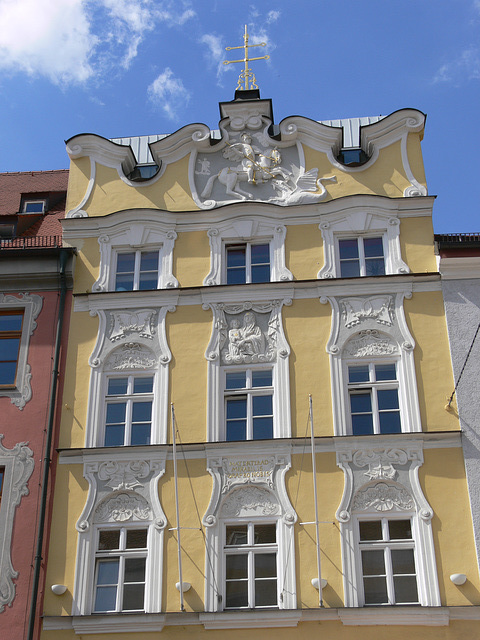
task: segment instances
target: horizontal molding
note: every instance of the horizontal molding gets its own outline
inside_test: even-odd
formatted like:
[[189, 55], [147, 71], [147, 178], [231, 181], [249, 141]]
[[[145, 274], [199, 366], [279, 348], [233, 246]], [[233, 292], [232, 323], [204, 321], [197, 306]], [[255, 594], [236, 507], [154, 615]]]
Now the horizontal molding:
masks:
[[480, 620], [480, 606], [452, 607], [420, 607], [387, 606], [381, 607], [347, 608], [330, 608], [286, 610], [222, 612], [217, 613], [193, 612], [154, 614], [93, 615], [82, 617], [58, 616], [43, 616], [43, 630], [48, 631], [68, 630], [73, 628], [76, 634], [83, 634], [161, 632], [164, 627], [201, 625], [206, 629], [267, 628], [295, 627], [300, 623], [315, 623], [319, 621], [338, 621], [347, 626], [448, 626], [451, 621], [463, 621]]

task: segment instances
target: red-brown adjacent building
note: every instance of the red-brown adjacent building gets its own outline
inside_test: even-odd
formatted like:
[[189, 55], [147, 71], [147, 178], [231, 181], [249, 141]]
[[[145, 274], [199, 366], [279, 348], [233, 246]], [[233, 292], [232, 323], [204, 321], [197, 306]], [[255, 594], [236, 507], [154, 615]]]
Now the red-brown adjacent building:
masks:
[[9, 640], [22, 640], [37, 637], [44, 589], [44, 569], [49, 512], [51, 479], [49, 473], [56, 439], [58, 402], [60, 402], [65, 341], [71, 302], [73, 249], [62, 247], [62, 232], [60, 219], [64, 217], [68, 170], [0, 173], [0, 474], [1, 492], [0, 515], [0, 628], [8, 631]]

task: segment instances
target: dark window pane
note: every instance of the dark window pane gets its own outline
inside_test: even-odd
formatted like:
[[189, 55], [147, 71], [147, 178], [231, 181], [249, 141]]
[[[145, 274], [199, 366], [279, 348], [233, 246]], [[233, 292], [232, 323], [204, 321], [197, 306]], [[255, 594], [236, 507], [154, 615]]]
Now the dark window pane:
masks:
[[12, 385], [15, 383], [17, 363], [15, 362], [4, 363], [0, 363], [0, 385]]
[[153, 377], [143, 377], [139, 378], [135, 378], [134, 381], [133, 393], [136, 394], [151, 393], [153, 390]]
[[261, 387], [272, 386], [272, 370], [253, 370], [252, 373], [252, 387], [256, 388]]
[[125, 422], [126, 403], [112, 403], [107, 405], [107, 415], [106, 420], [107, 424], [116, 424]]
[[246, 284], [246, 271], [244, 267], [239, 269], [229, 269], [227, 272], [227, 284]]
[[276, 553], [256, 553], [254, 556], [255, 578], [276, 577]]
[[133, 273], [130, 275], [117, 275], [116, 279], [115, 288], [116, 291], [132, 291], [134, 282]]
[[136, 584], [130, 585], [126, 584], [124, 587], [123, 599], [123, 603], [122, 610], [143, 610], [144, 606], [144, 592], [145, 588], [144, 584]]
[[361, 541], [382, 540], [382, 526], [381, 521], [363, 521], [359, 523], [360, 539]]
[[149, 273], [147, 274], [140, 274], [139, 283], [139, 287], [138, 285], [139, 290], [144, 290], [144, 291], [157, 289], [158, 281], [158, 275], [154, 275]]
[[378, 381], [392, 380], [396, 380], [396, 367], [394, 363], [390, 363], [392, 364], [387, 364], [375, 365], [375, 379]]
[[362, 550], [362, 557], [363, 575], [385, 575], [385, 570], [384, 553], [383, 549], [381, 550]]
[[394, 576], [395, 602], [398, 604], [417, 603], [418, 601], [417, 581], [415, 576]]
[[232, 526], [226, 526], [226, 546], [239, 545], [247, 544], [247, 525], [236, 525]]
[[134, 402], [133, 407], [132, 416], [133, 422], [142, 422], [151, 421], [152, 404], [151, 400], [146, 402]]
[[360, 267], [358, 261], [342, 261], [340, 267], [341, 265], [341, 277], [347, 278], [348, 277], [360, 277]]
[[45, 207], [45, 203], [46, 202], [43, 201], [39, 202], [25, 202], [24, 207], [24, 212], [27, 213], [43, 213]]
[[228, 608], [233, 608], [248, 607], [248, 583], [246, 580], [239, 582], [226, 582], [226, 601], [225, 606]]
[[125, 558], [125, 582], [145, 582], [145, 570], [146, 558]]
[[247, 554], [243, 554], [239, 555], [226, 555], [226, 580], [234, 579], [238, 579], [247, 578], [248, 572], [248, 564], [247, 562], [248, 558]]
[[251, 282], [255, 283], [270, 282], [270, 265], [252, 265], [251, 270]]
[[240, 267], [246, 265], [246, 250], [245, 245], [241, 247], [233, 247], [227, 248], [227, 268], [234, 267]]
[[383, 390], [378, 390], [378, 402], [379, 410], [399, 409], [398, 398], [398, 389], [385, 389]]
[[107, 395], [125, 395], [127, 392], [128, 382], [128, 378], [111, 378], [108, 382], [108, 388]]
[[365, 260], [365, 268], [366, 276], [374, 276], [385, 275], [384, 258], [373, 258], [375, 259], [370, 258]]
[[246, 371], [238, 371], [236, 372], [230, 372], [226, 374], [226, 389], [231, 389], [246, 388]]
[[251, 245], [251, 265], [260, 264], [269, 264], [270, 260], [269, 244], [261, 244], [257, 245]]
[[371, 414], [359, 414], [355, 415], [352, 415], [352, 431], [354, 435], [369, 435], [373, 434], [373, 422]]
[[246, 440], [246, 420], [236, 420], [234, 421], [227, 421], [227, 425], [226, 440], [229, 441]]
[[143, 548], [147, 548], [147, 539], [148, 529], [141, 529], [137, 530], [133, 529], [134, 530], [127, 530], [126, 541], [126, 549]]
[[97, 568], [97, 585], [113, 584], [117, 584], [118, 580], [118, 576], [119, 562], [117, 558], [112, 560], [104, 560], [98, 561]]
[[140, 267], [140, 271], [158, 271], [158, 266], [159, 254], [157, 250], [153, 252], [142, 252], [141, 254]]
[[266, 439], [273, 439], [273, 418], [269, 417], [263, 418], [253, 418], [253, 439], [259, 440]]
[[97, 587], [95, 601], [94, 610], [98, 612], [110, 611], [114, 611], [116, 608], [117, 586], [111, 586], [109, 587]]
[[0, 341], [0, 360], [5, 361], [16, 361], [18, 356], [19, 346], [20, 342], [20, 338], [2, 338]]
[[151, 423], [140, 423], [132, 425], [131, 440], [131, 445], [136, 446], [146, 445], [150, 444], [151, 430]]
[[246, 418], [247, 412], [247, 402], [246, 398], [242, 397], [243, 398], [227, 399], [227, 419]]
[[277, 579], [268, 579], [266, 580], [255, 580], [255, 607], [268, 606], [277, 606]]
[[401, 433], [401, 424], [400, 415], [399, 411], [389, 411], [387, 412], [381, 412], [379, 415], [380, 428], [380, 432], [384, 434], [391, 433]]
[[411, 522], [410, 520], [390, 520], [388, 524], [389, 528], [389, 534], [391, 540], [402, 539], [412, 539]]
[[23, 314], [0, 314], [0, 331], [20, 331], [22, 327]]
[[369, 369], [368, 365], [361, 365], [359, 366], [349, 366], [348, 369], [349, 379], [349, 383], [368, 382], [369, 380]]
[[253, 396], [253, 416], [269, 416], [273, 414], [273, 410], [272, 395], [266, 395], [264, 396]]
[[124, 446], [124, 425], [107, 425], [105, 431], [105, 439], [104, 446], [108, 447], [113, 446]]
[[276, 543], [276, 525], [273, 524], [263, 525], [256, 524], [254, 528], [254, 544], [267, 544]]
[[396, 574], [415, 574], [415, 567], [414, 554], [413, 549], [392, 549], [391, 553], [393, 573]]
[[354, 259], [359, 257], [358, 248], [358, 243], [357, 239], [348, 239], [344, 240], [339, 240], [339, 251], [341, 260], [350, 259]]
[[133, 273], [135, 265], [135, 253], [133, 252], [131, 253], [126, 253], [118, 254], [117, 259], [117, 274], [124, 273], [129, 273], [129, 272]]
[[382, 577], [368, 578], [364, 578], [364, 586], [365, 604], [370, 605], [386, 603], [388, 602], [386, 579]]
[[371, 402], [371, 396], [369, 391], [365, 393], [350, 393], [350, 399], [351, 409], [352, 413], [366, 413], [372, 411]]
[[120, 530], [106, 530], [104, 531], [100, 531], [99, 536], [99, 543], [98, 547], [100, 551], [105, 550], [119, 549], [120, 539]]
[[363, 242], [364, 244], [364, 254], [366, 258], [379, 257], [383, 257], [384, 254], [383, 249], [383, 243], [381, 237], [377, 237], [373, 238], [364, 238]]

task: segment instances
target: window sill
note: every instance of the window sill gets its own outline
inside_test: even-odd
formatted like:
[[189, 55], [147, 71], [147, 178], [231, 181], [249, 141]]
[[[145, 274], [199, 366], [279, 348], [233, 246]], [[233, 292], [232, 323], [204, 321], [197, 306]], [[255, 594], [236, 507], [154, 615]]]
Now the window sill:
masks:
[[251, 628], [296, 627], [302, 618], [302, 610], [286, 610], [272, 609], [270, 610], [230, 611], [215, 613], [203, 613], [199, 614], [199, 622], [202, 623], [205, 629], [226, 629]]

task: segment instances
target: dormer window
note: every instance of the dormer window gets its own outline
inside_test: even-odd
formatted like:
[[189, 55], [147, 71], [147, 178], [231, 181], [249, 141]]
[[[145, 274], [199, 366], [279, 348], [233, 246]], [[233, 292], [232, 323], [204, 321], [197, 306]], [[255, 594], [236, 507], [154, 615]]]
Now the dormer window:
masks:
[[35, 200], [24, 200], [23, 202], [22, 213], [27, 214], [43, 214], [46, 210], [46, 199], [41, 199]]

